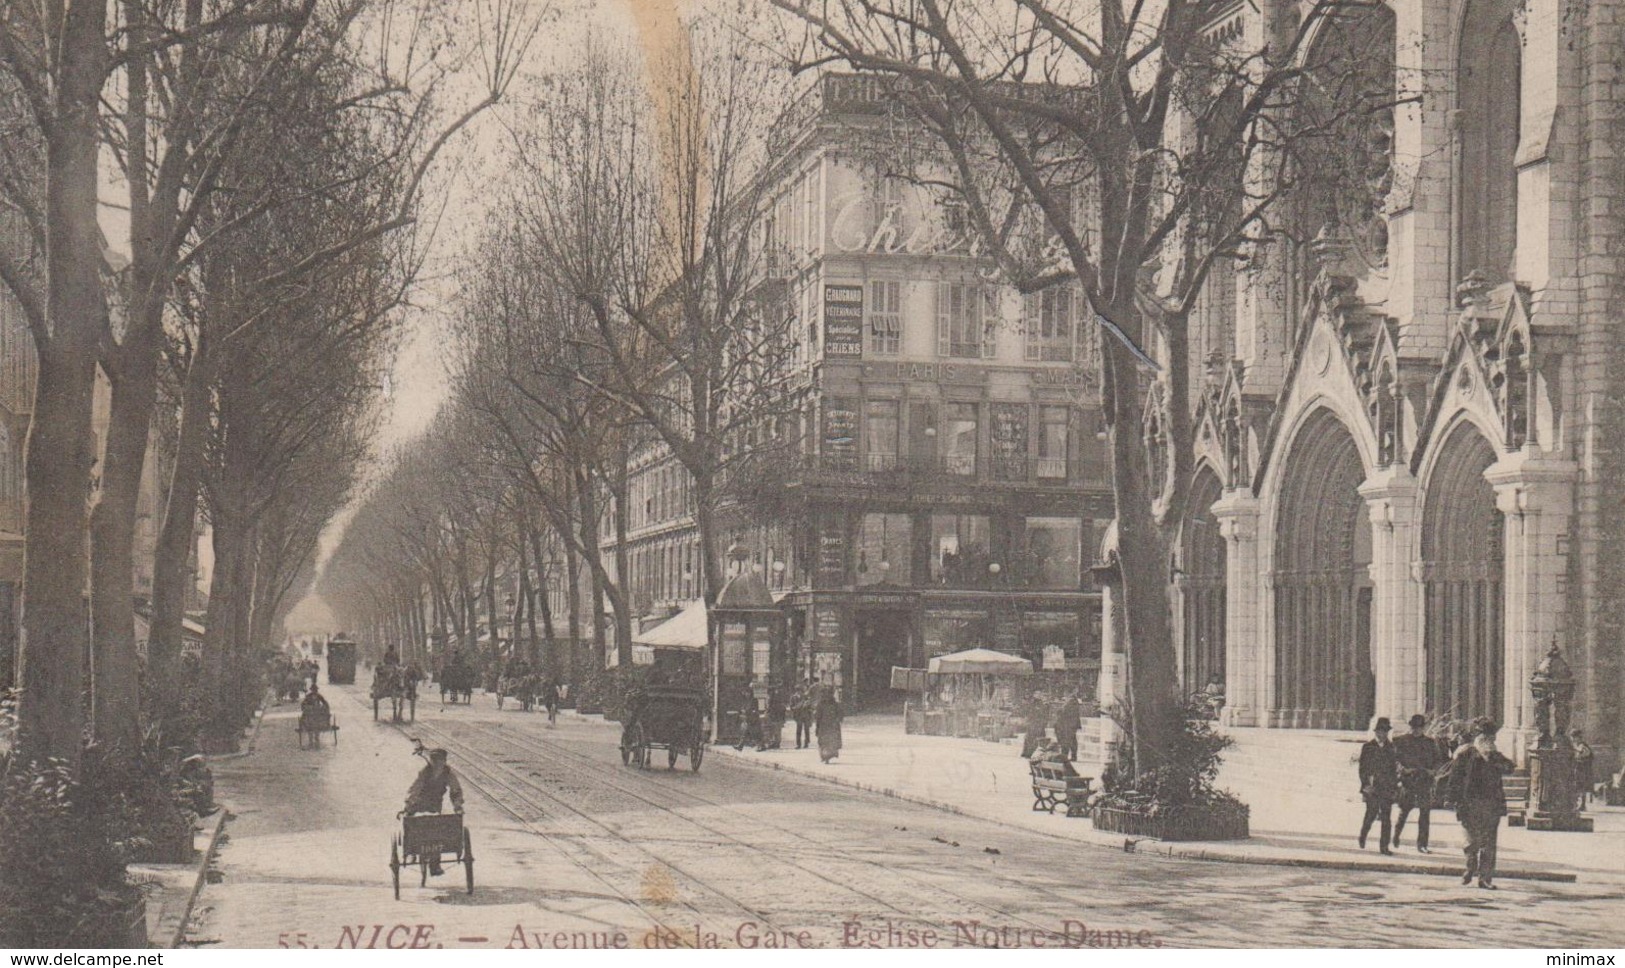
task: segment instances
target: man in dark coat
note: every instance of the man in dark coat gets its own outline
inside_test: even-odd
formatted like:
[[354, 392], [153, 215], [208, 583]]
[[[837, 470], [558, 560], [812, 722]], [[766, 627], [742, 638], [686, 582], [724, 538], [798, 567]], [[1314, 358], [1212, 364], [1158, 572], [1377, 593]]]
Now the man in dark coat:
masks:
[[821, 761], [827, 763], [836, 758], [843, 744], [842, 726], [844, 712], [832, 686], [824, 685], [821, 690], [815, 709], [815, 722]]
[[[447, 750], [438, 748], [426, 751], [428, 762], [415, 779], [408, 792], [403, 810], [403, 814], [437, 814], [441, 812], [442, 803], [448, 792], [455, 813], [463, 813], [464, 794], [457, 776], [447, 763]], [[432, 863], [430, 873], [436, 875], [443, 874], [437, 855]]]
[[1429, 853], [1430, 814], [1434, 792], [1433, 774], [1446, 760], [1436, 741], [1425, 733], [1426, 716], [1415, 714], [1409, 720], [1410, 732], [1393, 740], [1393, 746], [1400, 770], [1399, 814], [1393, 830], [1393, 846], [1397, 848], [1408, 816], [1413, 809], [1417, 810], [1416, 846], [1419, 853]]
[[1049, 710], [1042, 693], [1034, 692], [1024, 708], [1025, 732], [1021, 754], [1024, 759], [1029, 758], [1047, 736]]
[[1465, 847], [1466, 867], [1461, 883], [1468, 884], [1477, 876], [1479, 888], [1495, 890], [1493, 883], [1500, 819], [1507, 814], [1503, 778], [1515, 765], [1495, 748], [1496, 725], [1486, 719], [1475, 721], [1470, 744], [1458, 748], [1451, 762], [1450, 783], [1459, 821], [1467, 838]]
[[1078, 695], [1075, 690], [1063, 700], [1055, 715], [1055, 732], [1061, 755], [1068, 760], [1074, 760], [1077, 754], [1078, 744], [1078, 732], [1081, 728], [1081, 713]]
[[1368, 834], [1373, 822], [1380, 819], [1380, 849], [1382, 854], [1392, 854], [1392, 808], [1399, 795], [1398, 764], [1393, 744], [1389, 740], [1391, 725], [1388, 717], [1378, 717], [1373, 727], [1374, 738], [1362, 745], [1358, 768], [1362, 798], [1366, 805], [1358, 839], [1360, 848], [1365, 849]]
[[797, 691], [792, 701], [792, 712], [796, 725], [796, 749], [810, 748], [814, 739], [813, 726], [815, 707], [815, 697], [811, 684], [803, 684]]

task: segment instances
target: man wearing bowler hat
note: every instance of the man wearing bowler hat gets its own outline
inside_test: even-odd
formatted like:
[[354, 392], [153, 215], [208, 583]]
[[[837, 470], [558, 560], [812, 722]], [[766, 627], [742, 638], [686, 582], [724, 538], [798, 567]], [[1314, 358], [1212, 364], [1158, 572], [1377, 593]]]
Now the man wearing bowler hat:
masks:
[[1380, 819], [1380, 850], [1383, 855], [1392, 855], [1392, 808], [1399, 795], [1398, 764], [1393, 744], [1389, 740], [1392, 725], [1387, 717], [1378, 717], [1373, 724], [1374, 738], [1363, 744], [1360, 754], [1358, 772], [1361, 785], [1361, 794], [1366, 806], [1358, 838], [1360, 847], [1364, 850], [1369, 831], [1374, 821]]
[[1429, 853], [1430, 812], [1434, 793], [1434, 774], [1446, 759], [1437, 742], [1426, 734], [1427, 718], [1420, 713], [1409, 718], [1410, 732], [1393, 740], [1392, 744], [1399, 768], [1399, 811], [1393, 834], [1393, 846], [1397, 848], [1408, 816], [1413, 808], [1417, 811], [1416, 846], [1419, 853]]

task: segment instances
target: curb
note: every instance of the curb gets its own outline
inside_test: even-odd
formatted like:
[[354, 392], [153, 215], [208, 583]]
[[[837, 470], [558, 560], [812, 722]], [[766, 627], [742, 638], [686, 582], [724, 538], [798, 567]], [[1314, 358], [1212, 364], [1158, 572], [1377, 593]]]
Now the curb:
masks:
[[[1220, 849], [1187, 847], [1150, 838], [1115, 838], [1110, 843], [1049, 833], [1053, 837], [1084, 846], [1135, 853], [1149, 854], [1178, 860], [1316, 869], [1459, 877], [1461, 868], [1429, 864], [1399, 863], [1389, 864], [1367, 861], [1352, 861], [1260, 856]], [[1047, 832], [1000, 818], [966, 810], [958, 806], [926, 797], [778, 763], [752, 759], [730, 748], [722, 749], [714, 745], [709, 748], [716, 754], [755, 769], [784, 772], [830, 784], [858, 790], [929, 807], [954, 815], [973, 818], [1023, 832], [1043, 835]], [[1496, 879], [1568, 883], [1577, 883], [1579, 875], [1553, 871], [1497, 870]]]
[[179, 947], [184, 939], [197, 901], [207, 880], [207, 871], [218, 847], [229, 813], [222, 805], [213, 814], [213, 828], [210, 834], [207, 848], [202, 851], [194, 884], [183, 908], [180, 919], [173, 936], [165, 947], [173, 949]]
[[236, 752], [210, 755], [206, 758], [211, 762], [235, 760], [249, 755], [254, 751], [270, 700], [269, 692], [254, 716], [255, 721], [253, 728], [241, 749]]

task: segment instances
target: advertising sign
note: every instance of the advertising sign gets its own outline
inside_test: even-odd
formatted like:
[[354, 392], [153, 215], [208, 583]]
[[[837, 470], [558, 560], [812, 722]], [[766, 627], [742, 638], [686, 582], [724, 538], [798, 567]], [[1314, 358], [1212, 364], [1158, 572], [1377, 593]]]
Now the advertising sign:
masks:
[[863, 343], [864, 290], [862, 286], [844, 285], [826, 285], [824, 291], [824, 349], [826, 357], [861, 358]]

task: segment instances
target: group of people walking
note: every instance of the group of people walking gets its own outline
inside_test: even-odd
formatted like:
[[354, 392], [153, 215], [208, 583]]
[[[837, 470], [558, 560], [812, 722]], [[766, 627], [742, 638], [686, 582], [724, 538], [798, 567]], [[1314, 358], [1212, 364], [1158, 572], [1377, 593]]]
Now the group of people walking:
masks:
[[739, 751], [752, 744], [759, 751], [781, 748], [782, 729], [788, 718], [793, 718], [796, 730], [795, 749], [810, 748], [816, 738], [822, 762], [827, 763], [838, 757], [842, 744], [842, 724], [845, 713], [832, 686], [809, 681], [796, 686], [787, 706], [778, 692], [770, 696], [766, 716], [752, 702], [741, 712], [735, 746]]
[[1051, 703], [1042, 692], [1034, 692], [1019, 712], [1026, 725], [1021, 756], [1029, 759], [1048, 738], [1048, 730], [1053, 729], [1055, 742], [1061, 756], [1068, 760], [1076, 759], [1078, 748], [1078, 735], [1081, 728], [1082, 711], [1078, 694], [1075, 690], [1058, 703]]
[[[1499, 825], [1507, 810], [1503, 779], [1515, 766], [1496, 746], [1497, 725], [1486, 717], [1471, 721], [1462, 733], [1443, 737], [1428, 735], [1428, 719], [1420, 713], [1409, 718], [1409, 733], [1391, 739], [1392, 725], [1386, 716], [1375, 720], [1372, 738], [1362, 746], [1358, 763], [1360, 790], [1365, 807], [1357, 841], [1364, 850], [1373, 824], [1379, 826], [1379, 851], [1392, 855], [1412, 811], [1417, 812], [1415, 845], [1420, 853], [1429, 853], [1430, 813], [1435, 806], [1453, 806], [1466, 837], [1464, 885], [1477, 879], [1478, 887], [1493, 890]], [[1399, 807], [1397, 823], [1392, 809]]]

